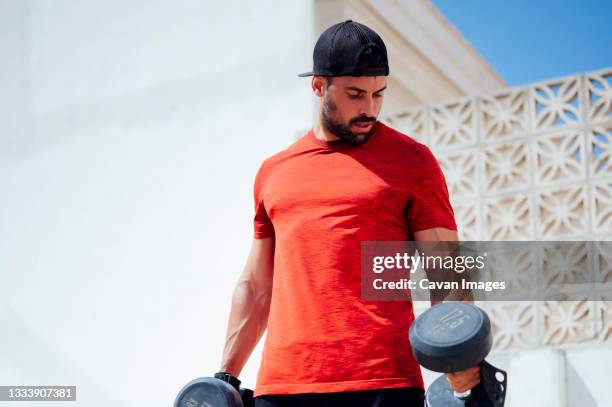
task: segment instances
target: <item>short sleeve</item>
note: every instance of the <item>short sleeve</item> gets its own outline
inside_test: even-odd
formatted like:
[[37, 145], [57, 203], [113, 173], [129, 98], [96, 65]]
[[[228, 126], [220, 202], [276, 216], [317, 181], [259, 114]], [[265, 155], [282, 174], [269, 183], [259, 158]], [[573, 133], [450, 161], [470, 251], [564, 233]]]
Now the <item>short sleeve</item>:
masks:
[[254, 239], [260, 239], [274, 235], [274, 230], [272, 222], [269, 217], [264, 204], [263, 197], [263, 166], [259, 168], [259, 169], [255, 178], [254, 187], [254, 206], [255, 210], [254, 221]]
[[422, 145], [422, 150], [420, 164], [420, 170], [411, 190], [410, 199], [407, 204], [406, 221], [411, 233], [433, 228], [444, 228], [453, 230], [457, 230], [453, 209], [450, 203], [449, 194], [445, 178], [443, 173], [436, 159], [433, 154], [427, 146]]

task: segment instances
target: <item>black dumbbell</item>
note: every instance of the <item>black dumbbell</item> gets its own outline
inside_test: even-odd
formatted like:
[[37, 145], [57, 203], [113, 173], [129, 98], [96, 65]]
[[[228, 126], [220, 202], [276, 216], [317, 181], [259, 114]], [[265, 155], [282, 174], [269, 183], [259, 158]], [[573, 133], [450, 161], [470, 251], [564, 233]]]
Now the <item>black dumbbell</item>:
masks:
[[426, 394], [426, 402], [429, 407], [485, 406], [500, 407], [504, 405], [507, 386], [507, 373], [491, 365], [484, 360], [492, 346], [492, 337], [490, 321], [486, 313], [475, 305], [459, 302], [447, 302], [433, 306], [418, 317], [409, 329], [409, 338], [415, 359], [427, 369], [438, 372], [449, 373], [461, 371], [480, 364], [480, 383], [464, 395], [453, 392], [444, 374], [435, 380], [428, 388]]
[[231, 380], [218, 373], [213, 377], [204, 377], [193, 380], [183, 387], [175, 400], [174, 407], [254, 407], [253, 391], [245, 388], [240, 388], [240, 381], [235, 378]]

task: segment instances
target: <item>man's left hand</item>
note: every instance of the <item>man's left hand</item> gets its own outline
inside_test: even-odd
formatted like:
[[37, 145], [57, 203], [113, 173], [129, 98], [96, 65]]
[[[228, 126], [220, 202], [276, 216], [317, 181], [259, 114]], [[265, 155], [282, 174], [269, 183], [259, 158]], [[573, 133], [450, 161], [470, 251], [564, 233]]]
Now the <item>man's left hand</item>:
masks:
[[451, 373], [446, 373], [445, 375], [451, 387], [454, 391], [459, 393], [463, 393], [475, 387], [480, 381], [480, 365], [475, 366], [462, 371]]

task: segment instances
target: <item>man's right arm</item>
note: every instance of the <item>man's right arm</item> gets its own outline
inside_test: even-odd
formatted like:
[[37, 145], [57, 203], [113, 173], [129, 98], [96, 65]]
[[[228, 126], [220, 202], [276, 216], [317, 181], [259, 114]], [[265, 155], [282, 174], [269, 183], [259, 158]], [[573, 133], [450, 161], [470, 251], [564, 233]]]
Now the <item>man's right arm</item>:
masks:
[[254, 239], [251, 248], [246, 265], [233, 292], [232, 302], [220, 371], [225, 371], [237, 377], [240, 373], [250, 355], [265, 331], [267, 326], [272, 289], [275, 239], [274, 235], [260, 239]]

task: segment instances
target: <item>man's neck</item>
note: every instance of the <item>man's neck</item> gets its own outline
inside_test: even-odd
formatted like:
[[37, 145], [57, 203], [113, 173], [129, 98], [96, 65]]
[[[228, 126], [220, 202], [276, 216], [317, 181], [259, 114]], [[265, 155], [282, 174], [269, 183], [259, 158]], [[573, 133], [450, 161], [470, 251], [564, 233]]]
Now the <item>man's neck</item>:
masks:
[[322, 122], [321, 117], [319, 117], [315, 124], [315, 125], [313, 129], [315, 137], [320, 140], [327, 141], [339, 140], [340, 138], [329, 132], [325, 130], [323, 124], [322, 126]]

